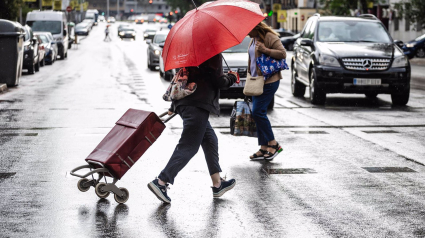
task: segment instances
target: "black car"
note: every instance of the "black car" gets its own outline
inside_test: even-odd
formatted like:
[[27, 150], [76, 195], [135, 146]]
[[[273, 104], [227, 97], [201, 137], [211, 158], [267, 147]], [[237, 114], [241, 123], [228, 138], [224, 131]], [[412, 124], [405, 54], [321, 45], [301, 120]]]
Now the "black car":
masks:
[[290, 37], [294, 35], [296, 35], [292, 32], [281, 29], [272, 29], [279, 34], [279, 37]]
[[149, 44], [147, 51], [147, 65], [150, 70], [155, 70], [155, 68], [160, 66], [159, 63], [160, 58], [165, 41], [169, 31], [168, 29], [164, 29], [157, 31], [155, 35], [152, 42], [149, 38], [145, 43]]
[[131, 27], [130, 24], [126, 23], [122, 23], [124, 24], [120, 24], [117, 29], [118, 38], [119, 36], [120, 38], [120, 34], [122, 30], [122, 29], [126, 28]]
[[291, 60], [291, 88], [293, 96], [304, 97], [306, 86], [310, 87], [310, 99], [313, 104], [325, 104], [327, 93], [351, 93], [364, 94], [369, 98], [374, 98], [379, 94], [391, 94], [393, 105], [406, 105], [409, 99], [410, 89], [410, 65], [408, 60], [401, 49], [396, 45], [384, 26], [379, 19], [372, 15], [366, 14], [359, 17], [322, 17], [318, 14], [314, 14], [307, 22], [299, 39], [295, 42], [293, 58]]
[[130, 26], [126, 26], [119, 29], [119, 36], [121, 39], [126, 38], [133, 38], [131, 39], [136, 40], [136, 32], [134, 28]]
[[281, 42], [285, 48], [285, 49], [289, 51], [293, 51], [294, 47], [294, 44], [296, 40], [300, 37], [300, 34], [296, 34], [296, 35], [282, 37], [280, 38]]
[[29, 75], [30, 74], [34, 74], [34, 73], [39, 71], [40, 65], [39, 48], [39, 44], [38, 40], [34, 35], [32, 29], [27, 25], [26, 24], [23, 28], [25, 32], [24, 43], [24, 57], [23, 68], [28, 70]]
[[402, 48], [405, 54], [410, 58], [416, 57], [423, 58], [425, 57], [425, 34], [405, 44]]

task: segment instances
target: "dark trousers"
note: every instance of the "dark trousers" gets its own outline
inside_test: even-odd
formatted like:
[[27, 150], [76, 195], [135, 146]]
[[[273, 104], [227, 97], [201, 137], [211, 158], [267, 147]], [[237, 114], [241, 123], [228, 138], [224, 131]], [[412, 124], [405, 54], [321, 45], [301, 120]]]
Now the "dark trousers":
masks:
[[258, 140], [258, 145], [268, 145], [268, 142], [274, 140], [274, 135], [271, 126], [270, 122], [267, 116], [267, 110], [268, 106], [274, 97], [276, 92], [279, 87], [280, 81], [268, 84], [265, 84], [263, 90], [263, 94], [259, 96], [252, 96], [253, 105], [252, 112], [252, 116], [256, 123]]
[[218, 141], [215, 133], [208, 120], [209, 116], [209, 112], [206, 110], [192, 106], [179, 106], [176, 110], [183, 120], [183, 131], [180, 139], [167, 165], [161, 172], [158, 178], [165, 182], [173, 184], [176, 176], [186, 165], [190, 160], [198, 151], [200, 146], [202, 146], [210, 175], [220, 172], [222, 171], [219, 164], [218, 149]]

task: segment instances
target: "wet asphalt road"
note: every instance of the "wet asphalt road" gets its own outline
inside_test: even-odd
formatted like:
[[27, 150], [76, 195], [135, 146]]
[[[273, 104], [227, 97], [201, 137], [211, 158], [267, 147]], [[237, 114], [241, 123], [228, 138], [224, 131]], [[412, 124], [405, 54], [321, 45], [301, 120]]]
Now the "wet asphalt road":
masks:
[[169, 106], [160, 99], [168, 83], [146, 67], [146, 44], [142, 41], [144, 25], [137, 25], [137, 41], [119, 41], [116, 36], [116, 24], [112, 28], [112, 42], [103, 42], [104, 23], [99, 25], [78, 47], [69, 51], [68, 58], [44, 67], [36, 75], [24, 75], [19, 86], [0, 96], [0, 212], [0, 237], [425, 237], [425, 121], [425, 86], [423, 81], [413, 80], [410, 101], [406, 107], [391, 107], [390, 95], [380, 95], [374, 100], [367, 99], [362, 95], [329, 95], [325, 106], [312, 106], [307, 97], [303, 99], [291, 97], [289, 71], [285, 71], [277, 96], [275, 108], [270, 115], [276, 138], [283, 145], [284, 151], [271, 163], [249, 161], [248, 156], [257, 150], [255, 138], [233, 137], [228, 134], [229, 117], [234, 100], [223, 100], [221, 117], [211, 116], [210, 120], [218, 135], [222, 174], [237, 180], [236, 187], [219, 199], [212, 199], [211, 184], [202, 150], [191, 161], [178, 176], [169, 193], [173, 204], [163, 206], [145, 185], [157, 176], [168, 160], [179, 138], [182, 126], [179, 118], [174, 118], [158, 140], [117, 185], [128, 189], [131, 197], [126, 204], [118, 205], [111, 194], [107, 199], [99, 199], [92, 188], [86, 193], [79, 192], [76, 185], [79, 178], [68, 175], [71, 169], [85, 164], [84, 160], [129, 107], [162, 113]]

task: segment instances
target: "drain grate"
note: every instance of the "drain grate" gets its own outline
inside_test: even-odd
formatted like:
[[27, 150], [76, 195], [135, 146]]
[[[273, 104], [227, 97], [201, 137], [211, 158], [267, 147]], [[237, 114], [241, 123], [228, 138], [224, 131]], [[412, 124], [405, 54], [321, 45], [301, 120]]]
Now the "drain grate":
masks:
[[397, 131], [391, 130], [374, 130], [370, 131], [362, 131], [362, 132], [370, 134], [386, 133], [398, 133]]
[[16, 173], [17, 172], [12, 173], [14, 172], [10, 173], [0, 173], [0, 179], [6, 179], [11, 177], [15, 175]]
[[330, 134], [325, 131], [290, 131], [296, 134]]
[[371, 173], [392, 173], [409, 172], [417, 172], [407, 167], [361, 167]]
[[230, 132], [228, 131], [222, 131], [219, 133], [224, 134], [230, 134]]
[[314, 169], [308, 168], [289, 168], [287, 169], [263, 169], [269, 174], [312, 174], [317, 173]]
[[39, 134], [37, 133], [10, 133], [6, 134], [0, 134], [0, 136], [4, 137], [19, 136], [36, 136]]

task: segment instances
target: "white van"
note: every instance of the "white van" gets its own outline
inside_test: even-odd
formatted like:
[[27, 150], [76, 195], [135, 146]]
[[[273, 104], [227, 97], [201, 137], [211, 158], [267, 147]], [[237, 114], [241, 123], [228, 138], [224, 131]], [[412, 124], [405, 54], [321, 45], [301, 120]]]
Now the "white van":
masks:
[[68, 42], [67, 22], [65, 13], [57, 11], [44, 11], [34, 10], [34, 11], [27, 13], [26, 24], [30, 26], [35, 33], [39, 31], [44, 32], [51, 32], [54, 38], [57, 45], [58, 50], [58, 54], [61, 59], [67, 58]]

